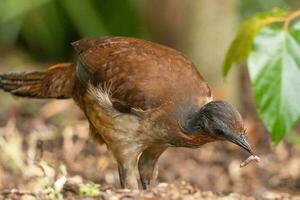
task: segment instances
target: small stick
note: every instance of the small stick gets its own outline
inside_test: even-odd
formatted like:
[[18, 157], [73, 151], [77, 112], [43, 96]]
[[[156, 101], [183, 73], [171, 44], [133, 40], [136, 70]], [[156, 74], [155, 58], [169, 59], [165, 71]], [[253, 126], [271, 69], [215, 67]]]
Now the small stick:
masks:
[[259, 157], [255, 155], [252, 155], [248, 157], [245, 161], [240, 164], [240, 166], [241, 168], [246, 166], [250, 163], [254, 161], [259, 162], [260, 160], [260, 158]]
[[15, 195], [22, 196], [24, 195], [37, 196], [37, 194], [30, 192], [23, 192], [19, 191], [16, 189], [12, 189], [10, 190], [6, 190], [0, 191], [0, 197], [1, 195], [4, 196]]

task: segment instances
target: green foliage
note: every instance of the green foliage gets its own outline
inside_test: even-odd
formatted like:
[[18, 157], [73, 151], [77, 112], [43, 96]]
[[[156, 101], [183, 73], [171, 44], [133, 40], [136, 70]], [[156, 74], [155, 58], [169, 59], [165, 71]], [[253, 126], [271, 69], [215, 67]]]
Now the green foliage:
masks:
[[[300, 119], [300, 108], [299, 104], [300, 94], [300, 29], [297, 22], [294, 26], [289, 26], [290, 21], [300, 16], [300, 11], [290, 13], [282, 12], [278, 15], [273, 12], [269, 14], [261, 14], [246, 22], [231, 45], [223, 66], [224, 75], [226, 76], [233, 63], [240, 63], [247, 59], [248, 68], [255, 97], [256, 104], [259, 114], [268, 130], [272, 134], [272, 138], [275, 143], [279, 142], [287, 132], [289, 132], [292, 128]], [[275, 22], [284, 22], [283, 26], [270, 24]]]
[[244, 0], [240, 1], [240, 15], [241, 15], [243, 19], [245, 19], [249, 18], [259, 12], [267, 12], [272, 8], [288, 9], [293, 6], [291, 6], [290, 2], [289, 2], [285, 0], [263, 0], [265, 1], [259, 0]]
[[285, 133], [289, 131], [300, 118], [300, 105], [299, 107], [300, 92], [300, 30], [292, 29], [288, 31], [272, 27], [265, 27], [256, 37], [253, 49], [248, 59], [248, 63], [250, 76], [255, 95], [256, 104], [261, 117], [268, 130], [272, 133], [273, 140], [277, 143], [281, 140]]
[[68, 24], [66, 20], [61, 18], [61, 13], [57, 4], [54, 1], [50, 1], [22, 15], [22, 27], [20, 30], [20, 36], [32, 52], [35, 55], [42, 59], [45, 59], [49, 57], [55, 59], [61, 59], [67, 55], [68, 46], [66, 42], [70, 33], [69, 32]]
[[73, 24], [77, 29], [79, 31], [80, 35], [87, 36], [93, 36], [106, 35], [107, 31], [98, 12], [97, 11], [97, 7], [94, 6], [91, 1], [71, 0], [62, 0], [61, 2], [66, 13], [71, 20]]
[[25, 0], [3, 0], [1, 1], [0, 2], [0, 42], [4, 44], [5, 45], [11, 45], [17, 38], [21, 28], [22, 24], [22, 15], [29, 12], [33, 9], [37, 8], [42, 5], [50, 1], [51, 0], [31, 0], [30, 2]]
[[245, 21], [240, 29], [237, 34], [235, 38], [231, 44], [228, 51], [227, 52], [223, 65], [223, 73], [225, 77], [228, 73], [230, 69], [233, 64], [240, 64], [245, 60], [248, 55], [249, 51], [251, 50], [253, 39], [254, 39], [256, 35], [264, 25], [270, 21], [272, 22], [275, 21], [283, 21], [283, 17], [286, 16], [287, 12], [275, 10], [269, 13], [264, 13], [257, 15], [254, 17], [250, 19]]
[[79, 189], [79, 195], [82, 196], [96, 196], [100, 194], [99, 188], [100, 190], [100, 185], [92, 183], [88, 184], [82, 184]]
[[23, 0], [4, 0], [0, 1], [0, 11], [1, 9], [0, 16], [0, 23], [2, 24], [10, 21], [11, 20], [15, 19], [22, 15], [24, 13], [28, 12], [33, 9], [38, 7], [50, 1], [51, 0], [29, 0], [31, 1]]
[[[100, 15], [103, 20], [104, 25], [107, 29], [111, 35], [120, 35], [120, 34], [124, 36], [136, 37], [140, 36], [143, 31], [143, 27], [142, 24], [137, 15], [137, 9], [134, 5], [133, 1], [131, 0], [101, 0], [99, 1], [95, 1], [96, 6]], [[116, 6], [117, 4], [117, 8], [116, 10]]]
[[227, 52], [224, 63], [223, 64], [223, 73], [225, 77], [228, 73], [232, 65], [235, 63], [239, 64], [244, 61], [247, 56], [249, 51], [251, 48], [253, 39], [260, 28], [261, 27], [260, 22], [256, 17], [245, 22], [232, 43], [230, 46], [229, 50]]

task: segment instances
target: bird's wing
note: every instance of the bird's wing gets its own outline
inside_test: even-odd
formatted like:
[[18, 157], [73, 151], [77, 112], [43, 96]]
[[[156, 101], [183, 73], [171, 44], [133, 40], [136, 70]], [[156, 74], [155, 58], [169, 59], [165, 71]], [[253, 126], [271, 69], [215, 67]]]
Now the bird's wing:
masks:
[[178, 52], [172, 49], [156, 44], [137, 39], [118, 37], [107, 37], [109, 38], [86, 39], [75, 42], [73, 45], [79, 55], [77, 66], [77, 75], [80, 81], [84, 83], [90, 82], [97, 87], [109, 86], [113, 101], [114, 108], [122, 112], [131, 112], [134, 110], [147, 110], [156, 108], [164, 104], [167, 104], [174, 99], [187, 98], [193, 95], [197, 96], [201, 95], [205, 96], [210, 95], [209, 89], [203, 79], [188, 60]]

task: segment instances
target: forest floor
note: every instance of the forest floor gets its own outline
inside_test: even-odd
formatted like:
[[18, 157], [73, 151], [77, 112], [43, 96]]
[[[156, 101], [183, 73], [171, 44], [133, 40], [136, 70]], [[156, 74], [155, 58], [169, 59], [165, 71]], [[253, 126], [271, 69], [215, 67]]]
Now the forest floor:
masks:
[[67, 100], [61, 101], [15, 100], [11, 97], [6, 97], [6, 103], [2, 103], [0, 118], [0, 199], [43, 199], [47, 198], [84, 199], [231, 199], [300, 199], [300, 149], [298, 136], [288, 138], [286, 142], [280, 143], [276, 148], [272, 147], [267, 133], [256, 120], [245, 119], [245, 123], [250, 142], [257, 153], [261, 158], [261, 163], [252, 163], [243, 169], [239, 167], [240, 163], [249, 155], [234, 145], [222, 142], [210, 143], [198, 149], [172, 148], [166, 151], [159, 160], [159, 173], [158, 178], [150, 191], [137, 191], [119, 190], [118, 176], [115, 162], [105, 146], [96, 145], [88, 138], [88, 125], [82, 114], [72, 101]]

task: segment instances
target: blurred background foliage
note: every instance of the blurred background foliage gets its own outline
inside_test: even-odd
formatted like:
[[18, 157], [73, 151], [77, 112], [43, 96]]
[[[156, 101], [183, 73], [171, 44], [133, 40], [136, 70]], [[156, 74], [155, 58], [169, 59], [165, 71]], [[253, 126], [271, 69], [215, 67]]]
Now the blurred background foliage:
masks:
[[[136, 37], [151, 38], [151, 34], [146, 30], [146, 26], [143, 14], [146, 10], [147, 0], [50, 0], [2, 0], [0, 3], [0, 41], [1, 49], [10, 48], [16, 46], [22, 48], [36, 59], [45, 60], [63, 60], [70, 55], [70, 43], [75, 40], [86, 37], [110, 35], [118, 35]], [[239, 8], [240, 12], [240, 19], [247, 18], [258, 12], [267, 11], [275, 7], [286, 8], [291, 8], [300, 5], [297, 0], [244, 0], [235, 2]], [[156, 13], [154, 14], [164, 15], [164, 13]], [[187, 1], [190, 5], [192, 1]]]
[[99, 1], [93, 0], [4, 0], [0, 2], [0, 40], [2, 48], [14, 46], [16, 44], [22, 47], [35, 58], [45, 60], [54, 60], [66, 58], [69, 55], [71, 42], [80, 38], [86, 37], [110, 35], [120, 35], [138, 37], [142, 35], [143, 31], [135, 6], [130, 0], [103, 0]]

